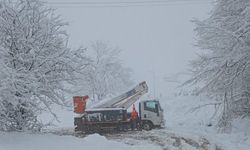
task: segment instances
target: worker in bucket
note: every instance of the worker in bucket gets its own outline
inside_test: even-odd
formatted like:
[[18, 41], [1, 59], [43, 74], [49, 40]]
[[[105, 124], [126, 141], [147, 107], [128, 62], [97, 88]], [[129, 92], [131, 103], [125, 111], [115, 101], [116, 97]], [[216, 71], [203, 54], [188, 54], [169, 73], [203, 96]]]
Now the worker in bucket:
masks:
[[138, 126], [139, 118], [138, 113], [135, 108], [135, 106], [133, 103], [133, 108], [131, 114], [131, 128], [133, 131], [136, 127], [138, 130]]

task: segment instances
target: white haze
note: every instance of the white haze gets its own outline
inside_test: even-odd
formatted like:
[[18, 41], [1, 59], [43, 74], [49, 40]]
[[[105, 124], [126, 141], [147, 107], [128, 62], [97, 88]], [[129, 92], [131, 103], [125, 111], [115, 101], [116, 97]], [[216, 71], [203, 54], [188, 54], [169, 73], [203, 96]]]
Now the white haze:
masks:
[[[57, 9], [57, 13], [61, 15], [66, 21], [70, 23], [67, 29], [70, 36], [69, 43], [71, 47], [76, 48], [81, 45], [86, 47], [93, 41], [99, 40], [110, 43], [110, 45], [117, 46], [122, 50], [121, 58], [126, 66], [132, 68], [134, 72], [134, 78], [136, 83], [145, 80], [148, 82], [151, 96], [167, 96], [175, 90], [176, 83], [167, 82], [163, 78], [175, 75], [177, 73], [185, 71], [187, 69], [188, 61], [195, 58], [197, 49], [194, 46], [195, 42], [193, 29], [195, 25], [190, 21], [194, 18], [206, 18], [212, 7], [212, 0], [208, 0], [205, 2], [175, 2], [162, 6], [114, 7], [79, 7], [75, 5], [69, 5], [49, 4], [53, 7]], [[49, 2], [57, 2], [57, 0], [46, 0]]]

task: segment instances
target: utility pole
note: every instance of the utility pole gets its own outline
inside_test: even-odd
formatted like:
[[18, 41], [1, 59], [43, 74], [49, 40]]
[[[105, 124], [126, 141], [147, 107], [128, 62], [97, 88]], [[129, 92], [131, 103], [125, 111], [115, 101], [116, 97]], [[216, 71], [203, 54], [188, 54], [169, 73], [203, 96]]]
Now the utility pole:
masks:
[[156, 97], [156, 77], [155, 70], [153, 69], [148, 71], [153, 74], [151, 74], [152, 76], [150, 77], [154, 79], [152, 79], [153, 87], [153, 95], [155, 99]]
[[156, 98], [156, 79], [154, 78], [156, 78], [154, 69], [153, 71], [153, 77], [154, 91], [154, 98]]

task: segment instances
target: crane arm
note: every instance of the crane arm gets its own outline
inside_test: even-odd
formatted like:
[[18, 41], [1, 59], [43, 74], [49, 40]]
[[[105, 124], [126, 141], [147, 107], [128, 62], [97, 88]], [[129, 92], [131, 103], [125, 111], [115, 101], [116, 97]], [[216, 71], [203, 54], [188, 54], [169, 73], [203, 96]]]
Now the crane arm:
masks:
[[142, 82], [134, 88], [131, 90], [123, 94], [108, 101], [99, 105], [95, 106], [94, 108], [123, 108], [127, 109], [134, 103], [143, 95], [148, 92], [148, 87], [145, 81], [143, 82]]

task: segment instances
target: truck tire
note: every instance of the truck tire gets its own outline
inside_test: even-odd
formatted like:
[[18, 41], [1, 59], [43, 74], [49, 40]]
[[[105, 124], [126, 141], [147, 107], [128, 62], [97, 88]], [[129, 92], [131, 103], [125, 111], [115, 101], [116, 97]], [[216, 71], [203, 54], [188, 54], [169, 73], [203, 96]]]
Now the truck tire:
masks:
[[153, 126], [152, 123], [151, 123], [147, 121], [145, 121], [144, 123], [143, 121], [142, 128], [147, 131], [152, 130]]

